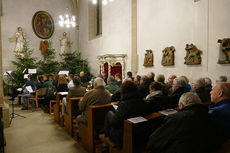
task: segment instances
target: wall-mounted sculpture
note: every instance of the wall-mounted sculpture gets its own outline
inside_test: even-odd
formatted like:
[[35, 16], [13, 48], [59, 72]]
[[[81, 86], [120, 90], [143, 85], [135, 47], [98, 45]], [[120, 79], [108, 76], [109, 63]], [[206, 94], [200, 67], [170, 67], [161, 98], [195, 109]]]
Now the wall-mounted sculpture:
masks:
[[191, 65], [196, 65], [201, 64], [201, 58], [200, 54], [203, 52], [201, 51], [198, 49], [197, 49], [195, 45], [192, 44], [188, 45], [190, 44], [186, 44], [186, 49], [185, 47], [186, 53], [185, 60], [184, 64]]
[[144, 61], [143, 67], [144, 66], [153, 66], [153, 53], [151, 49], [150, 50], [146, 50]]
[[218, 61], [219, 64], [230, 64], [230, 38], [225, 38], [221, 40], [220, 38], [218, 41], [219, 44], [220, 42], [221, 46], [220, 47], [225, 56], [224, 58], [220, 58]]
[[174, 57], [175, 47], [173, 46], [169, 47], [166, 47], [162, 52], [163, 54], [161, 63], [163, 66], [167, 66], [174, 65]]

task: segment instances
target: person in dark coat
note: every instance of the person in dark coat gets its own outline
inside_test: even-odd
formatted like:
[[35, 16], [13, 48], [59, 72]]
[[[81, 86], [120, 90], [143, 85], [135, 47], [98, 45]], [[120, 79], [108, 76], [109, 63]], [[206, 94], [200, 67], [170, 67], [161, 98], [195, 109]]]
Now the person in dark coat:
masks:
[[196, 93], [189, 92], [182, 95], [179, 101], [179, 107], [180, 109], [177, 113], [167, 116], [162, 123], [161, 127], [160, 127], [150, 135], [147, 145], [147, 151], [158, 153], [209, 153], [214, 151], [219, 148], [224, 141], [223, 136], [222, 129], [217, 123], [208, 113], [208, 108], [202, 104], [200, 99]]
[[209, 95], [210, 95], [210, 93], [212, 89], [212, 82], [210, 78], [208, 77], [204, 77], [205, 82], [205, 86], [206, 94]]
[[119, 102], [117, 110], [115, 112], [111, 111], [108, 112], [105, 119], [105, 136], [110, 138], [113, 142], [117, 143], [122, 144], [123, 138], [123, 126], [124, 120], [125, 120], [129, 118], [140, 116], [145, 114], [145, 105], [143, 100], [139, 97], [138, 92], [138, 88], [136, 84], [132, 81], [130, 81], [128, 80], [123, 83], [121, 87], [121, 101]]
[[218, 82], [213, 86], [213, 88], [210, 94], [211, 94], [211, 101], [215, 103], [216, 104], [211, 105], [209, 109], [209, 114], [211, 114], [218, 122], [223, 128], [224, 130], [225, 140], [230, 139], [230, 101], [230, 83]]
[[140, 82], [140, 84], [138, 88], [139, 93], [141, 97], [141, 98], [145, 98], [149, 93], [149, 88], [150, 82], [147, 76], [142, 76]]
[[202, 102], [209, 101], [211, 99], [210, 96], [210, 92], [208, 92], [205, 88], [205, 80], [204, 78], [200, 78], [196, 80], [194, 84], [193, 82], [193, 92], [196, 92], [200, 98]]
[[186, 89], [186, 81], [182, 78], [176, 78], [173, 80], [172, 87], [172, 94], [168, 96], [161, 95], [149, 97], [146, 101], [147, 106], [148, 104], [148, 113], [152, 113], [158, 111], [171, 108], [174, 108], [178, 106], [178, 102], [182, 94], [186, 92], [185, 87]]

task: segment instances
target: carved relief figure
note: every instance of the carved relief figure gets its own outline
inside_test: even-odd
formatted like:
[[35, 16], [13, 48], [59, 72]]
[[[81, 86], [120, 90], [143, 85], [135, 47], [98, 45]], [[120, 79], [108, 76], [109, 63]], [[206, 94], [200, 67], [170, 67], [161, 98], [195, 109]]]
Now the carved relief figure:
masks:
[[220, 45], [221, 49], [223, 52], [225, 56], [225, 59], [219, 59], [218, 63], [221, 64], [229, 64], [230, 62], [230, 38], [225, 38], [221, 40], [220, 38], [218, 41], [219, 44], [220, 42], [221, 46]]
[[186, 44], [186, 49], [185, 47], [186, 53], [185, 60], [184, 64], [190, 65], [194, 65], [201, 64], [201, 58], [200, 54], [203, 52], [198, 49], [192, 44], [188, 45], [190, 44]]
[[62, 38], [60, 40], [60, 54], [61, 56], [66, 53], [68, 46], [68, 41], [67, 34], [68, 33], [64, 32]]
[[161, 64], [164, 66], [174, 65], [174, 57], [175, 47], [173, 46], [169, 47], [167, 47], [162, 51], [163, 55]]
[[152, 50], [146, 50], [144, 61], [144, 66], [153, 66], [153, 54]]
[[26, 39], [25, 41], [25, 37], [21, 27], [18, 27], [18, 31], [14, 34], [16, 35], [11, 38], [10, 39], [11, 42], [15, 42], [14, 52], [18, 54], [23, 54], [23, 50]]

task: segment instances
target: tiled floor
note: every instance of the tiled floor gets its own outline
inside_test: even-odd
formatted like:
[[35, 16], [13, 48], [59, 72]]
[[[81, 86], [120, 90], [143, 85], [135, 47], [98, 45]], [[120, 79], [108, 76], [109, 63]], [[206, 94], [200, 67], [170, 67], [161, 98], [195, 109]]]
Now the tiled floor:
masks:
[[20, 107], [16, 107], [15, 112], [26, 117], [26, 118], [17, 117], [13, 119], [12, 123], [10, 127], [5, 129], [5, 133], [7, 144], [6, 149], [6, 153], [85, 153], [85, 151], [66, 133], [60, 126], [55, 123], [53, 119], [46, 114], [41, 110], [36, 110], [34, 113], [30, 110], [23, 110], [25, 111], [20, 110]]

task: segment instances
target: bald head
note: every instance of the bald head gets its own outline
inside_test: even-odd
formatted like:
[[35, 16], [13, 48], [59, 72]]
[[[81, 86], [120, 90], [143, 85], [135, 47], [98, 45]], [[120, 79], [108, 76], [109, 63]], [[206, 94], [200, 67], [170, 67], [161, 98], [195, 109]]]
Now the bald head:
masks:
[[103, 79], [99, 77], [97, 77], [94, 81], [94, 86], [95, 88], [99, 86], [104, 86], [105, 84]]
[[211, 101], [215, 103], [217, 103], [221, 101], [222, 100], [230, 98], [230, 83], [222, 82], [217, 82], [213, 87], [211, 93], [210, 91], [211, 97]]

